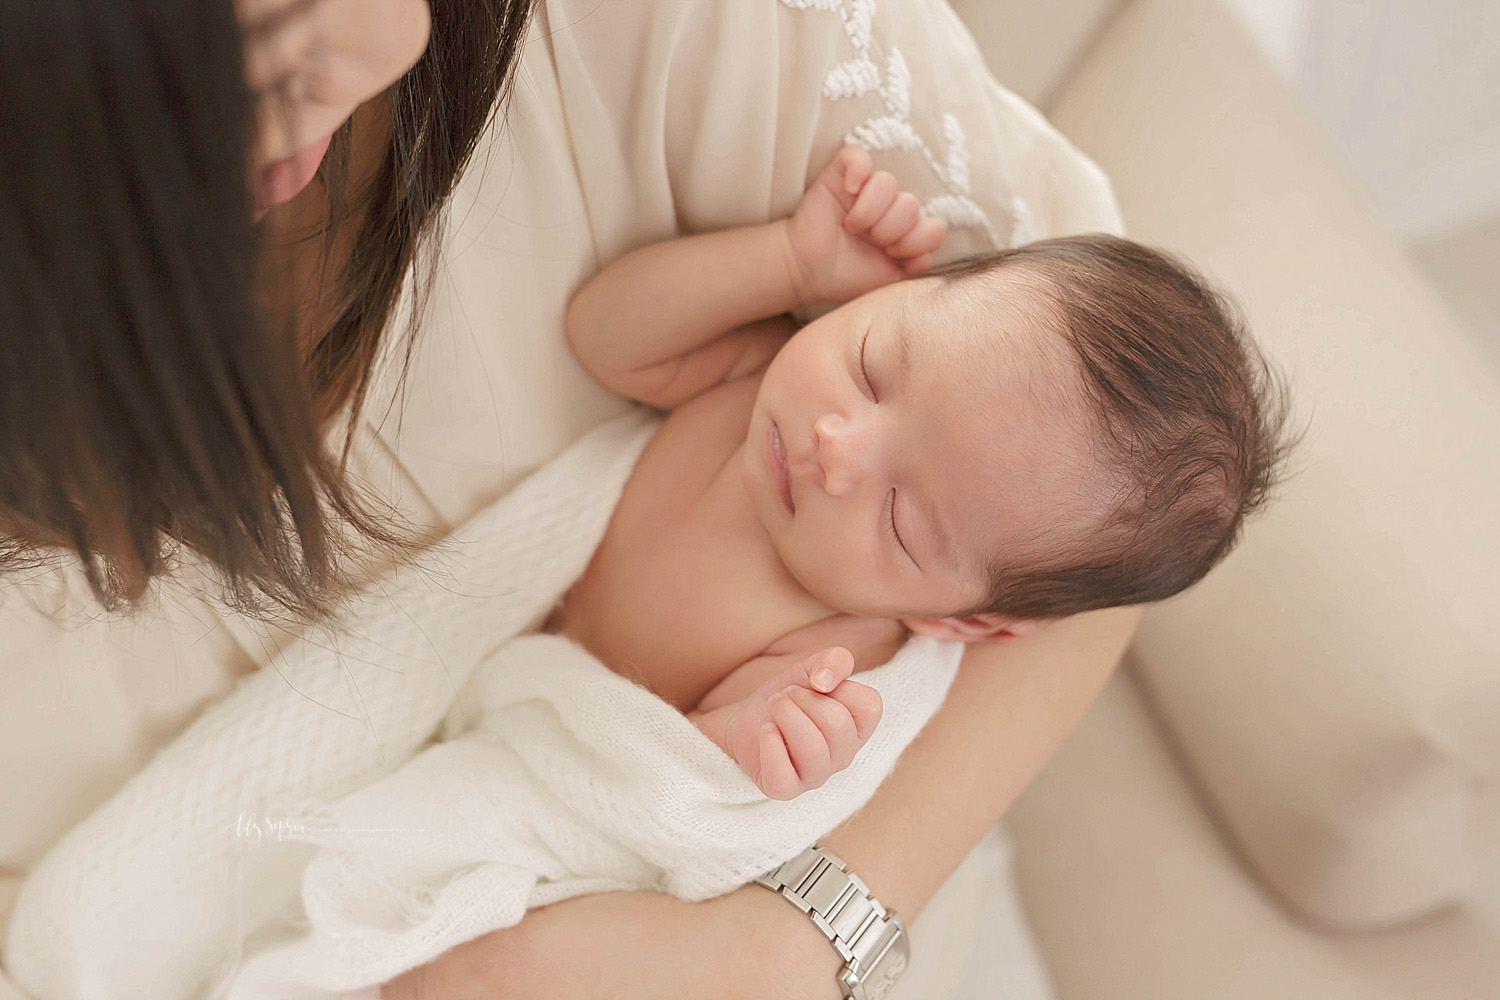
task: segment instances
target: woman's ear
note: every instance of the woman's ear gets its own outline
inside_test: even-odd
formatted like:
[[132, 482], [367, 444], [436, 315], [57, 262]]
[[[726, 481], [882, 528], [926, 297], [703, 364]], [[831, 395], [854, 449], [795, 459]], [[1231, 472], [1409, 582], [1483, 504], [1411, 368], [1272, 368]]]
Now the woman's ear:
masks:
[[990, 641], [1027, 635], [1034, 631], [1039, 623], [1036, 619], [1025, 619], [991, 613], [982, 613], [973, 615], [947, 617], [936, 619], [907, 619], [902, 622], [914, 634], [942, 640], [967, 642]]

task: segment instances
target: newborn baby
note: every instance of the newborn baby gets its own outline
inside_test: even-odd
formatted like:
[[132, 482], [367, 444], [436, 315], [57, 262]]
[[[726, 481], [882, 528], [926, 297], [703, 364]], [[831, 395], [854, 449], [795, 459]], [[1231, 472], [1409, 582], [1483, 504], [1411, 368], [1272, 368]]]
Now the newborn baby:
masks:
[[[1232, 546], [1244, 516], [1263, 500], [1283, 445], [1265, 368], [1222, 300], [1170, 257], [1104, 234], [1051, 240], [927, 270], [945, 230], [860, 149], [848, 146], [820, 175], [789, 220], [666, 241], [639, 249], [608, 266], [580, 290], [567, 311], [568, 336], [584, 367], [615, 391], [672, 412], [637, 464], [594, 558], [551, 625], [680, 709], [772, 798], [794, 798], [848, 765], [880, 719], [880, 697], [849, 674], [887, 661], [910, 633], [960, 641], [998, 641], [1080, 611], [1163, 599], [1201, 578]], [[802, 306], [845, 303], [797, 331], [787, 314]]]

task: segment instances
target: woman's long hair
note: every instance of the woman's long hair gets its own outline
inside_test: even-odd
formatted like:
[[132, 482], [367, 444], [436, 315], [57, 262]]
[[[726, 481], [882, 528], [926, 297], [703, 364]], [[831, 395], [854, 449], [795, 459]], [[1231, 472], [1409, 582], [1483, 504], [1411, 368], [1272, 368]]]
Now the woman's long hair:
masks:
[[0, 572], [46, 562], [61, 549], [76, 551], [97, 597], [108, 607], [132, 607], [183, 545], [217, 567], [227, 600], [241, 610], [311, 616], [323, 611], [345, 586], [343, 550], [352, 539], [401, 549], [404, 534], [359, 497], [323, 445], [325, 419], [346, 405], [358, 414], [393, 306], [409, 274], [419, 298], [432, 274], [439, 211], [503, 95], [525, 31], [532, 0], [432, 0], [433, 38], [423, 58], [390, 92], [391, 143], [371, 183], [351, 191], [344, 174], [347, 128], [323, 172], [331, 197], [326, 239], [352, 226], [351, 254], [325, 282], [337, 297], [336, 319], [306, 342], [273, 327], [255, 295], [261, 245], [252, 217], [247, 173], [254, 107], [243, 73], [241, 33], [230, 0], [7, 0], [0, 4]]

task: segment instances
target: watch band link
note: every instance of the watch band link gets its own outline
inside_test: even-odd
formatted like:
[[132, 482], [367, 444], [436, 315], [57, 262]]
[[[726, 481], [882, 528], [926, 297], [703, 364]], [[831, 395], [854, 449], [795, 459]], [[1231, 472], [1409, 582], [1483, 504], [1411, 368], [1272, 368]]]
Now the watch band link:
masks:
[[827, 936], [847, 964], [839, 978], [845, 997], [854, 1000], [878, 1000], [887, 994], [906, 965], [909, 955], [905, 926], [898, 914], [883, 907], [860, 878], [849, 870], [846, 863], [825, 849], [813, 846], [755, 881], [781, 894], [810, 917], [815, 925]]

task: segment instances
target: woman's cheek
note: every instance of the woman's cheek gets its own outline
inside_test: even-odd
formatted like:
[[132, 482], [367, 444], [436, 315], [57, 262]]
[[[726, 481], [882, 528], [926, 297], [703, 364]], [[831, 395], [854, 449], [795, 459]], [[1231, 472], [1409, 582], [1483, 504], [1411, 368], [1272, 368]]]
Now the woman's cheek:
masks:
[[357, 68], [356, 101], [362, 102], [380, 92], [400, 78], [420, 59], [430, 40], [431, 16], [427, 0], [387, 0], [382, 16], [371, 10], [369, 0], [341, 0], [341, 37], [345, 40], [344, 53]]
[[314, 131], [329, 132], [350, 116], [356, 108], [384, 92], [418, 62], [429, 44], [431, 19], [427, 0], [391, 0], [384, 11], [372, 10], [369, 0], [339, 0], [338, 8], [329, 8], [324, 15], [322, 43], [304, 66], [305, 77], [301, 95], [305, 112], [317, 122]]

